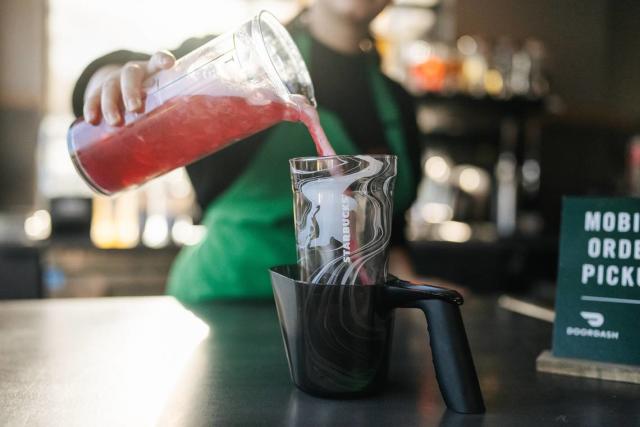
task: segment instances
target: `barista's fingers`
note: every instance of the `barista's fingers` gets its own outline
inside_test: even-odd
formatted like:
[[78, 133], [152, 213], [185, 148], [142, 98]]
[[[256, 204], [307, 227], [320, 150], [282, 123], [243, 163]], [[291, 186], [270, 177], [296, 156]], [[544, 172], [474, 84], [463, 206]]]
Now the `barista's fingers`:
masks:
[[100, 112], [101, 92], [100, 87], [96, 87], [91, 93], [87, 94], [84, 104], [83, 109], [83, 114], [84, 120], [91, 124], [95, 125], [99, 124]]
[[143, 63], [137, 62], [129, 62], [123, 66], [120, 76], [120, 83], [123, 101], [127, 110], [131, 112], [141, 112], [143, 108], [142, 95], [142, 84], [145, 77], [145, 69]]
[[152, 55], [148, 62], [147, 61], [146, 70], [147, 74], [150, 75], [155, 73], [161, 70], [171, 68], [175, 62], [175, 58], [171, 52], [167, 51], [158, 51]]
[[108, 123], [113, 126], [120, 124], [122, 120], [121, 114], [119, 110], [119, 106], [121, 103], [120, 79], [115, 77], [110, 77], [102, 84], [101, 99], [101, 105], [102, 113], [107, 122]]

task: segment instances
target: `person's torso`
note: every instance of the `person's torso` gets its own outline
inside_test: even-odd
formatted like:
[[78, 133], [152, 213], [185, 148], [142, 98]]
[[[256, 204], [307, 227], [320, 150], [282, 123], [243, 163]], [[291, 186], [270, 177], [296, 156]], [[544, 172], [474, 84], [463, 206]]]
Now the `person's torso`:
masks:
[[[250, 297], [271, 296], [271, 290], [268, 277], [268, 268], [274, 265], [296, 262], [295, 236], [293, 227], [292, 196], [288, 160], [293, 157], [317, 155], [308, 132], [301, 123], [282, 123], [269, 130], [254, 150], [246, 165], [230, 185], [207, 206], [202, 221], [208, 232], [200, 244], [185, 249], [176, 261], [170, 278], [169, 292], [182, 299], [191, 301], [221, 297]], [[355, 87], [342, 91], [337, 83], [320, 83], [317, 87], [318, 110], [320, 121], [336, 152], [343, 155], [385, 151], [398, 156], [398, 174], [394, 199], [396, 212], [404, 212], [412, 201], [415, 188], [411, 163], [406, 149], [407, 142], [402, 123], [402, 118], [392, 94], [374, 59], [365, 56], [358, 58], [343, 58], [339, 65], [345, 78], [354, 79], [358, 74], [362, 77]], [[326, 71], [318, 68], [331, 66], [331, 57], [321, 57], [328, 48], [318, 45], [303, 29], [293, 30], [293, 36], [316, 79]], [[341, 92], [336, 96], [330, 96], [332, 91]], [[341, 97], [348, 105], [340, 104]], [[348, 85], [349, 79], [342, 83]]]

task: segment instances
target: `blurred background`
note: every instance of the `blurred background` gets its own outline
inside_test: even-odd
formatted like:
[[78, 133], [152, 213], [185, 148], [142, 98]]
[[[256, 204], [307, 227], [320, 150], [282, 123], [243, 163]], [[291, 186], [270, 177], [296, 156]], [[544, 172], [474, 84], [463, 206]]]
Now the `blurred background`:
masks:
[[[527, 292], [554, 288], [561, 198], [565, 195], [640, 195], [640, 30], [640, 3], [632, 0], [484, 0], [396, 0], [371, 25], [385, 73], [405, 86], [415, 99], [423, 169], [418, 197], [406, 215], [411, 257], [419, 274], [465, 285], [479, 291]], [[182, 169], [138, 189], [111, 199], [95, 196], [76, 175], [66, 150], [66, 131], [71, 122], [71, 90], [84, 67], [96, 57], [120, 48], [146, 52], [175, 47], [188, 37], [224, 32], [266, 8], [286, 23], [307, 3], [299, 0], [205, 0], [159, 1], [1, 0], [0, 13], [0, 298], [147, 295], [162, 293], [169, 265], [181, 246], [196, 244], [203, 234], [191, 184]]]

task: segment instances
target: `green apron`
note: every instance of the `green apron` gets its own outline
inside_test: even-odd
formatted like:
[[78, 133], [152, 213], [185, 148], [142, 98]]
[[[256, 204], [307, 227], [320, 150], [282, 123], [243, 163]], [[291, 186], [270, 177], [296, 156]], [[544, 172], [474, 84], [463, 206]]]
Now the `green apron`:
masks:
[[[299, 123], [282, 122], [273, 128], [242, 175], [207, 207], [202, 223], [207, 227], [206, 235], [198, 245], [183, 248], [176, 259], [169, 275], [168, 293], [183, 301], [192, 302], [221, 298], [271, 297], [272, 293], [268, 272], [270, 266], [296, 263], [296, 252], [292, 194], [288, 160], [293, 157], [318, 155], [306, 127]], [[409, 209], [416, 188], [408, 156], [400, 112], [392, 96], [390, 87], [383, 77], [373, 57], [369, 67], [370, 82], [378, 111], [390, 149], [398, 156], [398, 170], [394, 200], [396, 213]], [[351, 141], [338, 117], [320, 106], [318, 110], [321, 123], [337, 154], [361, 154], [355, 144]], [[307, 33], [301, 33], [293, 37], [308, 65], [312, 41]]]

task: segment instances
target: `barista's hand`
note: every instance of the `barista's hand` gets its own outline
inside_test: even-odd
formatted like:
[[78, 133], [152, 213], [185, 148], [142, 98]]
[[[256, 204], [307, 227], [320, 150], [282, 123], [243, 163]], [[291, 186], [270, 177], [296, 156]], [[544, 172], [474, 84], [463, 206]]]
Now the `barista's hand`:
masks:
[[142, 112], [144, 107], [142, 84], [145, 79], [161, 70], [171, 68], [175, 62], [174, 56], [169, 51], [161, 51], [153, 54], [148, 61], [131, 61], [122, 66], [106, 66], [99, 69], [92, 77], [86, 89], [83, 112], [85, 121], [97, 125], [100, 121], [101, 114], [105, 119], [109, 125], [121, 125], [123, 121], [123, 114], [125, 109], [130, 112]]

